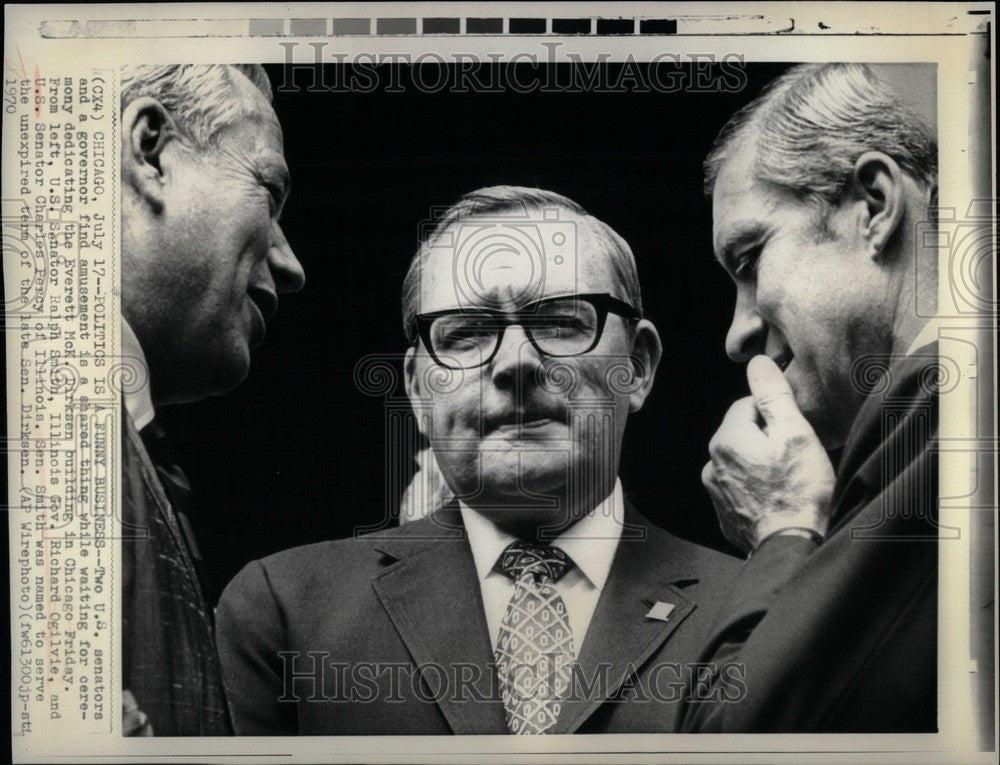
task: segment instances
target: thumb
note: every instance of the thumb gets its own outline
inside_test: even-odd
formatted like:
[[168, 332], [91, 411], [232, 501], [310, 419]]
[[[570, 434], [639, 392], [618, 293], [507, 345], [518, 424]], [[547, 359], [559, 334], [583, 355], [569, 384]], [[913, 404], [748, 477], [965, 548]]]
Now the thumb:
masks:
[[800, 424], [804, 419], [795, 401], [793, 391], [781, 371], [772, 359], [764, 355], [757, 355], [750, 360], [747, 367], [747, 377], [754, 404], [767, 426], [787, 426], [791, 424]]

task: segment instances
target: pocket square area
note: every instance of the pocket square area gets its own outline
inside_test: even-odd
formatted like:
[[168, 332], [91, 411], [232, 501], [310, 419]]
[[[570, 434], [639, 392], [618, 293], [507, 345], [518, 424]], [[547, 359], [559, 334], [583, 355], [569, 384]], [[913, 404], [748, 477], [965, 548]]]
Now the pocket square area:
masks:
[[667, 621], [670, 614], [675, 608], [674, 604], [658, 601], [651, 608], [646, 615], [646, 618], [663, 621]]

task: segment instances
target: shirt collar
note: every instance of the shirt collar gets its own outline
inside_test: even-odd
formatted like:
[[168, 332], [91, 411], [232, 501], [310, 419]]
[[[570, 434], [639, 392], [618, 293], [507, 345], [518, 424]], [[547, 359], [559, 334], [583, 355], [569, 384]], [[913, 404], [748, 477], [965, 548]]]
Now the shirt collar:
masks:
[[[552, 542], [567, 554], [581, 572], [596, 589], [602, 590], [607, 579], [618, 544], [624, 519], [624, 502], [620, 479], [610, 495]], [[499, 528], [489, 519], [460, 501], [460, 509], [480, 582], [490, 575], [502, 551], [517, 538]]]
[[148, 367], [145, 356], [137, 337], [126, 320], [122, 316], [121, 325], [122, 355], [129, 360], [134, 359], [138, 361], [141, 372], [136, 379], [144, 380], [144, 384], [133, 390], [123, 390], [124, 405], [135, 426], [136, 430], [140, 431], [154, 419], [155, 412], [151, 398]]
[[933, 319], [925, 323], [917, 335], [907, 351], [907, 356], [910, 356], [920, 349], [938, 340], [938, 322]]

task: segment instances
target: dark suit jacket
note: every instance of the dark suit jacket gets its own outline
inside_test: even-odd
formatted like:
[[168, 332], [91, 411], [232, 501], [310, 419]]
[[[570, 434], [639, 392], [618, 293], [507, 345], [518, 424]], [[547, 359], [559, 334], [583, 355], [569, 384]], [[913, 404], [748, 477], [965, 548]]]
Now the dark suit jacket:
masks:
[[[249, 564], [228, 586], [218, 608], [219, 646], [236, 732], [242, 734], [507, 734], [477, 574], [458, 510], [454, 506], [402, 527], [361, 537], [298, 548]], [[704, 644], [707, 608], [728, 588], [737, 560], [679, 539], [649, 524], [629, 507], [625, 521], [645, 529], [645, 541], [622, 540], [578, 658], [578, 669], [588, 689], [580, 689], [575, 700], [565, 701], [553, 732], [661, 732], [675, 729], [680, 704], [665, 699], [682, 695], [684, 679], [668, 665], [691, 662]], [[647, 618], [646, 613], [658, 601], [676, 606], [666, 621]], [[291, 680], [291, 671], [312, 676]]]
[[937, 397], [933, 386], [938, 347], [933, 344], [890, 369], [888, 389], [868, 396], [849, 434], [839, 466], [833, 498], [833, 525], [821, 547], [797, 537], [777, 537], [763, 544], [747, 562], [722, 610], [703, 660], [740, 663], [745, 667], [746, 697], [739, 703], [693, 703], [685, 711], [685, 731], [804, 731], [927, 732], [936, 731], [937, 559], [937, 462], [931, 445], [937, 431]]
[[130, 417], [123, 411], [122, 489], [124, 522], [122, 535], [123, 573], [122, 632], [123, 688], [131, 690], [141, 711], [145, 712], [156, 736], [226, 735], [231, 733], [214, 642], [212, 623], [183, 531], [165, 494], [156, 471]]

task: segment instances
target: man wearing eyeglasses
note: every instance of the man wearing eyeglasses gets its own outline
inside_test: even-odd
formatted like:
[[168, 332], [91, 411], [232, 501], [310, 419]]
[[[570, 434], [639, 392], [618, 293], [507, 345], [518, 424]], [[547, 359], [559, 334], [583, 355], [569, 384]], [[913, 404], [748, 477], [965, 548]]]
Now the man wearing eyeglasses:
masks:
[[[617, 476], [621, 441], [629, 414], [640, 409], [651, 390], [662, 349], [658, 331], [644, 316], [634, 257], [622, 238], [567, 197], [537, 189], [493, 186], [465, 195], [442, 216], [412, 262], [403, 287], [403, 321], [411, 342], [404, 361], [406, 388], [419, 424], [454, 499], [430, 516], [390, 531], [288, 551], [251, 564], [229, 585], [219, 608], [220, 649], [238, 734], [526, 734], [592, 732], [663, 732], [675, 730], [685, 680], [689, 680], [712, 607], [727, 589], [735, 560], [683, 541], [649, 524], [625, 499]], [[734, 682], [719, 692], [739, 695], [738, 671], [723, 673]]]

